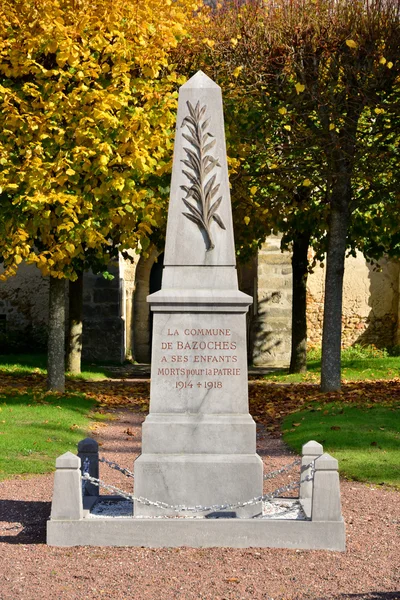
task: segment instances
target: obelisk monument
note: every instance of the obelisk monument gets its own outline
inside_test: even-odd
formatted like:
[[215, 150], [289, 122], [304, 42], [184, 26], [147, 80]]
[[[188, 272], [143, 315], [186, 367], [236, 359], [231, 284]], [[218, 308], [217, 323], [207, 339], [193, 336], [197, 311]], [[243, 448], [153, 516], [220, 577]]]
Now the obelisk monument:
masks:
[[[248, 393], [246, 339], [246, 313], [253, 299], [238, 290], [225, 140], [221, 88], [200, 71], [180, 88], [162, 286], [160, 291], [149, 296], [148, 301], [154, 316], [152, 350], [150, 412], [143, 425], [142, 454], [135, 462], [135, 496], [176, 506], [210, 506], [240, 503], [262, 494], [262, 461], [256, 453], [255, 424], [248, 411]], [[135, 516], [167, 516], [178, 512], [135, 502]], [[233, 510], [236, 517], [252, 517], [260, 514], [262, 506], [258, 503]]]

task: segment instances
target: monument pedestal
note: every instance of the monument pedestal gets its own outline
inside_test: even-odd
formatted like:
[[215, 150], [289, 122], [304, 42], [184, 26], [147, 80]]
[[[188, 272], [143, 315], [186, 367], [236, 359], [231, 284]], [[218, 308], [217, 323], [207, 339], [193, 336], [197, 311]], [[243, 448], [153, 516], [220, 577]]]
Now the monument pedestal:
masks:
[[[260, 495], [260, 480], [262, 484], [262, 465], [259, 457], [255, 455], [209, 454], [162, 454], [147, 454], [142, 456], [135, 462], [135, 484], [139, 497], [158, 499], [170, 505], [209, 507], [206, 511], [202, 510], [196, 511], [196, 516], [211, 516], [228, 512], [230, 517], [249, 518], [261, 516], [262, 509], [261, 502], [249, 506], [229, 508], [225, 511], [220, 505], [239, 503]], [[188, 516], [188, 512], [160, 508], [137, 503], [135, 507], [135, 516]]]
[[[180, 88], [163, 273], [161, 290], [147, 298], [154, 316], [153, 325], [150, 413], [143, 427], [143, 453], [135, 462], [135, 496], [170, 505], [170, 509], [140, 503], [135, 505], [135, 516], [164, 516], [179, 513], [179, 506], [203, 506], [202, 515], [216, 511], [211, 507], [241, 503], [262, 495], [262, 462], [255, 452], [255, 425], [248, 412], [247, 354], [246, 349], [246, 314], [253, 299], [238, 290], [221, 92], [220, 88], [201, 71]], [[236, 508], [234, 516], [251, 518], [261, 513], [261, 503]]]
[[[150, 413], [142, 427], [142, 454], [135, 462], [135, 496], [176, 506], [201, 506], [210, 508], [197, 514], [204, 515], [218, 512], [217, 506], [240, 503], [262, 495], [263, 473], [262, 462], [256, 453], [256, 437], [255, 424], [248, 412], [245, 313], [252, 299], [237, 290], [180, 290], [166, 289], [148, 297], [154, 314]], [[135, 516], [163, 516], [185, 514], [177, 510], [136, 503]], [[253, 505], [227, 510], [231, 515], [242, 518], [251, 518], [261, 514], [261, 502]]]

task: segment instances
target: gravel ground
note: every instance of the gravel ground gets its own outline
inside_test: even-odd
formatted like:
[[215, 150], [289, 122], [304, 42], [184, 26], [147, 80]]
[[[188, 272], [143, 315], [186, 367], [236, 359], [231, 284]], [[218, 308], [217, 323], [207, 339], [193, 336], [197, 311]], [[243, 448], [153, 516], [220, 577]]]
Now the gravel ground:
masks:
[[[153, 600], [187, 599], [238, 600], [250, 599], [281, 600], [313, 600], [338, 599], [400, 600], [400, 493], [382, 486], [376, 487], [345, 481], [341, 484], [343, 512], [347, 531], [347, 550], [343, 553], [323, 551], [305, 551], [277, 549], [195, 549], [97, 548], [93, 547], [55, 548], [45, 546], [45, 525], [49, 514], [53, 476], [48, 475], [0, 482], [0, 600], [26, 599], [52, 599], [79, 600], [89, 598]], [[129, 469], [140, 450], [140, 427], [144, 416], [124, 409], [114, 411], [116, 420], [99, 427], [95, 434], [101, 446], [101, 454]], [[269, 472], [293, 461], [293, 456], [280, 439], [271, 439], [263, 428], [259, 427], [257, 436], [258, 450]], [[125, 478], [101, 464], [101, 476], [116, 485], [129, 489]], [[295, 471], [289, 479], [288, 475], [273, 480], [273, 487], [277, 487], [298, 477]]]

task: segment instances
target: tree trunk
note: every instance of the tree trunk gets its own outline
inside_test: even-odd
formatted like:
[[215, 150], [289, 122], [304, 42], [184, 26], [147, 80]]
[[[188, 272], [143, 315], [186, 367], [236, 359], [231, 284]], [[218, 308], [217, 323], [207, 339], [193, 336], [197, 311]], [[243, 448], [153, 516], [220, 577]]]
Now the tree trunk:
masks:
[[67, 363], [67, 371], [73, 374], [77, 374], [81, 373], [82, 336], [82, 319], [83, 297], [83, 273], [79, 273], [77, 281], [69, 281], [69, 320], [68, 325], [69, 329], [68, 334]]
[[321, 379], [321, 391], [327, 392], [341, 390], [341, 346], [343, 282], [345, 261], [346, 241], [349, 219], [347, 205], [344, 200], [348, 190], [343, 190], [341, 206], [332, 205], [329, 224], [326, 277], [325, 282], [324, 314], [323, 325], [322, 350]]
[[310, 232], [300, 232], [293, 241], [292, 270], [292, 287], [293, 291], [292, 310], [292, 325], [290, 373], [304, 373], [307, 369], [307, 341], [306, 298], [308, 271], [308, 252], [310, 237]]
[[49, 302], [49, 324], [48, 347], [48, 364], [47, 389], [53, 391], [65, 392], [65, 280], [56, 278], [50, 277]]

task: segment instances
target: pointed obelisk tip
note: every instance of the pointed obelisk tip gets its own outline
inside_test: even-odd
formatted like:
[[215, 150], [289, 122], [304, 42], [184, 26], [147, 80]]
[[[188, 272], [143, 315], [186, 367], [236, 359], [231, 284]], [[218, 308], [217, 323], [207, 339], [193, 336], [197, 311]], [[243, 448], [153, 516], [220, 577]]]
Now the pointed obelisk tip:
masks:
[[189, 79], [186, 83], [181, 86], [181, 89], [196, 88], [194, 89], [207, 88], [214, 88], [219, 89], [220, 86], [214, 82], [211, 78], [206, 75], [203, 71], [199, 70], [196, 74]]

